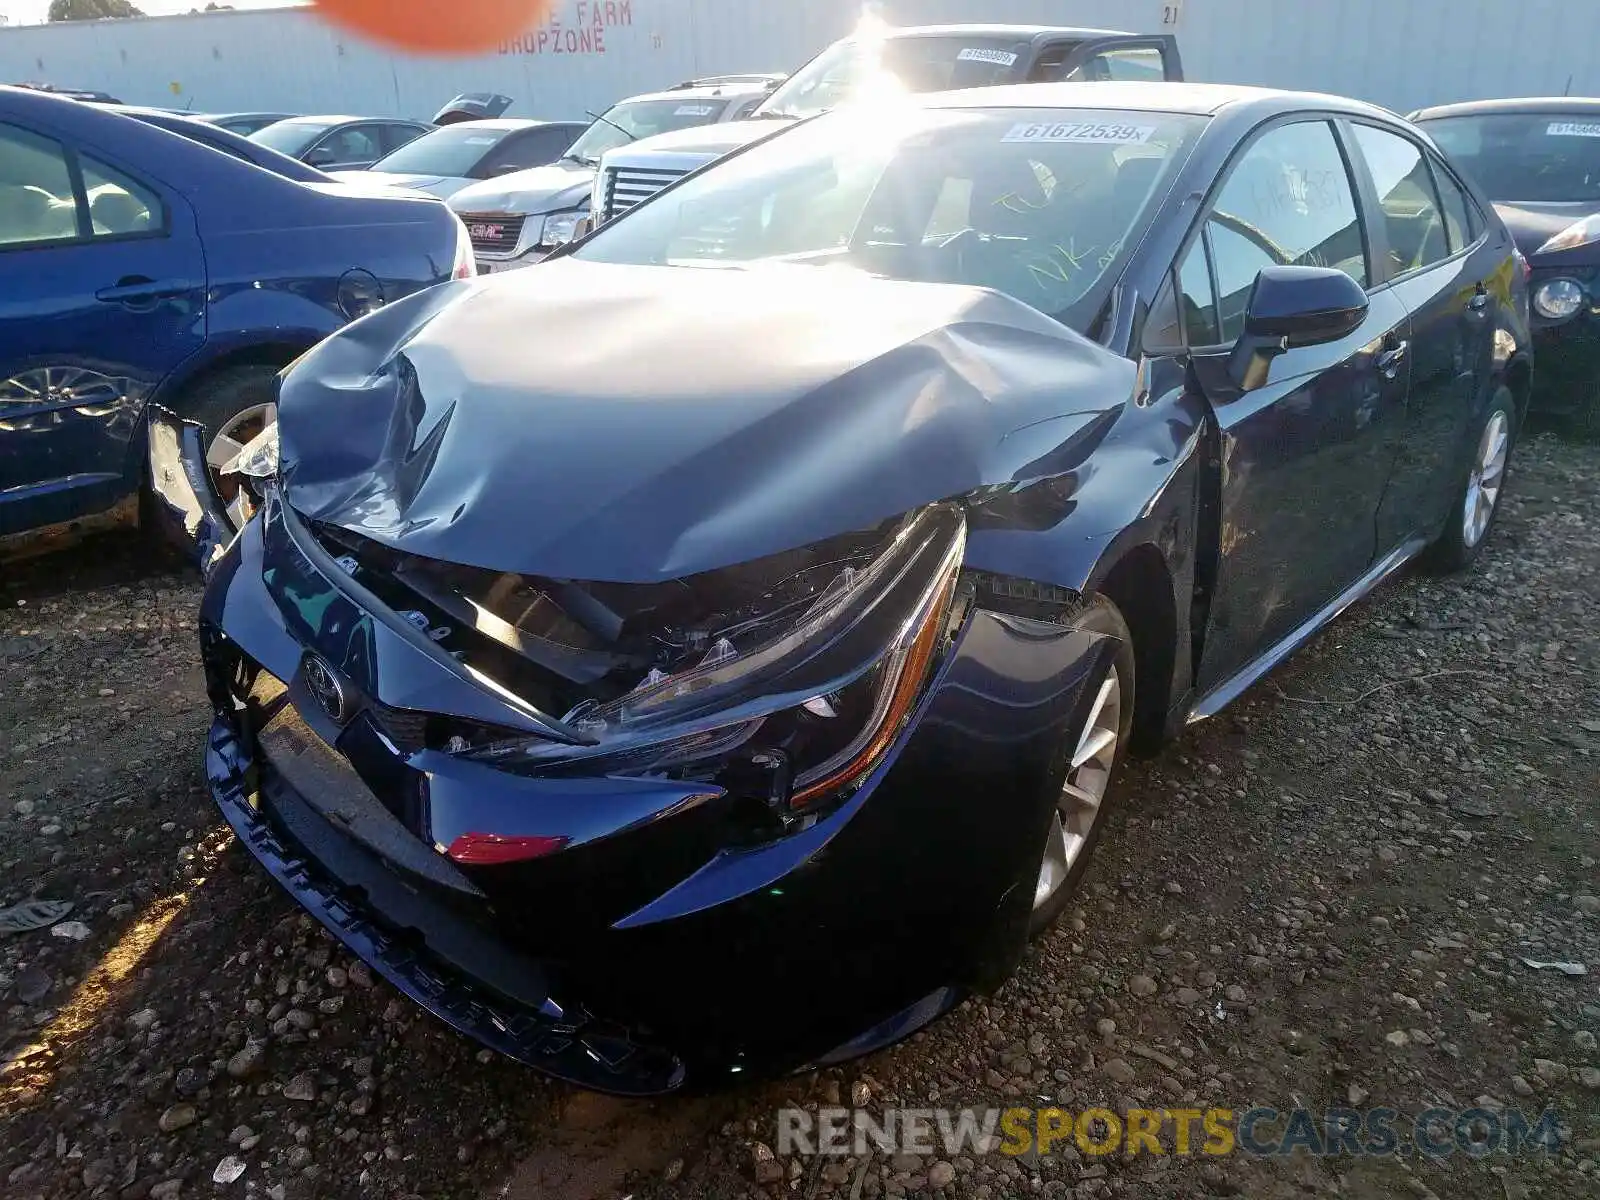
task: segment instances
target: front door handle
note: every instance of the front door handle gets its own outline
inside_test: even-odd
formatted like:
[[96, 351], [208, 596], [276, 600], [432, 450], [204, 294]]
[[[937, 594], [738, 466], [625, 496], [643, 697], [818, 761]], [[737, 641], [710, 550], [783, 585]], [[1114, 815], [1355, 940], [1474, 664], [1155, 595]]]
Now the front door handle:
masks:
[[1406, 358], [1409, 347], [1409, 342], [1403, 340], [1395, 343], [1380, 353], [1377, 359], [1377, 368], [1388, 378], [1393, 380], [1396, 376], [1399, 368]]
[[131, 276], [120, 279], [116, 285], [98, 290], [95, 297], [102, 302], [139, 305], [182, 294], [195, 289], [199, 285], [183, 280], [156, 280], [141, 276]]

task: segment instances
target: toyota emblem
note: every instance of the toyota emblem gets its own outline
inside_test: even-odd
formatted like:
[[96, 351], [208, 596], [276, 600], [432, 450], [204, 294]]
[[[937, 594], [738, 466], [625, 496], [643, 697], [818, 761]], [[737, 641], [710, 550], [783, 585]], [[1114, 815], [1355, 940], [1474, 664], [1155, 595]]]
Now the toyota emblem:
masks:
[[342, 724], [349, 715], [349, 701], [345, 687], [338, 675], [326, 661], [317, 656], [311, 656], [306, 659], [303, 670], [303, 677], [308, 692], [328, 717], [337, 724]]

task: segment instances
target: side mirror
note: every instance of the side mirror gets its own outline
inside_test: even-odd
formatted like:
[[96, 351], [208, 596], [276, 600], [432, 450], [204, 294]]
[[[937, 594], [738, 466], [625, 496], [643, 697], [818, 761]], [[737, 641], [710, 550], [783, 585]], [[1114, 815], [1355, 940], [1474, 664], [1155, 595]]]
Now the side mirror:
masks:
[[335, 152], [331, 148], [320, 147], [311, 151], [306, 159], [307, 163], [315, 167], [323, 167], [333, 164], [336, 160]]
[[1259, 271], [1248, 303], [1244, 331], [1229, 360], [1229, 376], [1245, 392], [1264, 386], [1272, 360], [1294, 348], [1330, 343], [1342, 339], [1360, 328], [1370, 306], [1364, 289], [1345, 272], [1326, 268], [1290, 266], [1271, 266]]

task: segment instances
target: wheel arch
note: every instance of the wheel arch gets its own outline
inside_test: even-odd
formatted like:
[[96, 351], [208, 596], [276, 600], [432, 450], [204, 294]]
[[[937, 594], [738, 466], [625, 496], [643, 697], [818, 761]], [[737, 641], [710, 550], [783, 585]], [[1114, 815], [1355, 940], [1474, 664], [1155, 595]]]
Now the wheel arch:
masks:
[[1516, 403], [1516, 415], [1518, 430], [1524, 424], [1528, 412], [1532, 390], [1533, 365], [1529, 355], [1520, 352], [1509, 360], [1503, 371], [1503, 377], [1506, 384], [1511, 390]]
[[1164, 554], [1154, 543], [1144, 542], [1126, 548], [1097, 570], [1089, 590], [1110, 600], [1122, 615], [1132, 637], [1135, 668], [1135, 705], [1133, 735], [1135, 748], [1147, 750], [1160, 743], [1164, 735], [1178, 660], [1179, 621], [1174, 575]]
[[189, 369], [168, 379], [163, 385], [156, 401], [183, 415], [185, 411], [185, 400], [206, 382], [236, 368], [247, 366], [261, 366], [281, 369], [317, 343], [317, 337], [298, 336], [240, 345], [191, 365]]

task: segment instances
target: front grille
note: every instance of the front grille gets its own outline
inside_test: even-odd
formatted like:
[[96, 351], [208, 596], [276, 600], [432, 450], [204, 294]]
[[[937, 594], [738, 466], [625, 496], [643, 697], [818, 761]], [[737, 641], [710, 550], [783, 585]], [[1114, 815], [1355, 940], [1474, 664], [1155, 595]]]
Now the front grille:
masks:
[[610, 220], [680, 179], [689, 172], [675, 169], [643, 169], [622, 167], [607, 169], [603, 187], [602, 217], [606, 220]]
[[484, 213], [467, 213], [460, 216], [466, 226], [474, 250], [481, 253], [511, 253], [516, 250], [527, 218], [523, 215]]

